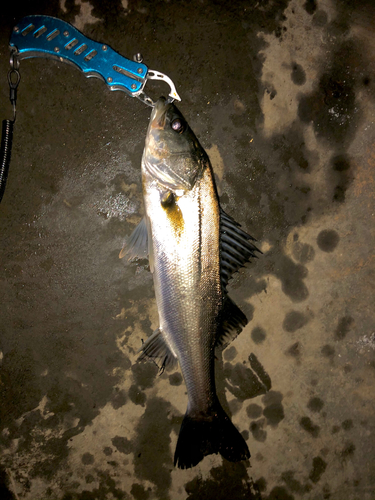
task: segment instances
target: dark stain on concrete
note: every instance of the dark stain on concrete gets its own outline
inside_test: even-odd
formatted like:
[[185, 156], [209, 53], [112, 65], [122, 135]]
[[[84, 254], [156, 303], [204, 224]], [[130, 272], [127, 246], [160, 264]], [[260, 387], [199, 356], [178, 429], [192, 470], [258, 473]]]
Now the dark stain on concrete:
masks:
[[120, 389], [116, 387], [115, 389], [114, 387], [114, 391], [111, 402], [113, 408], [116, 410], [120, 408], [126, 404], [127, 400], [127, 395], [125, 391]]
[[321, 478], [327, 467], [327, 463], [319, 456], [313, 458], [312, 470], [311, 471], [309, 475], [309, 479], [314, 483], [318, 483]]
[[349, 332], [351, 327], [354, 322], [353, 318], [350, 316], [343, 316], [339, 321], [337, 326], [335, 330], [334, 336], [335, 340], [339, 341], [344, 339], [347, 335]]
[[299, 85], [303, 85], [306, 81], [306, 76], [305, 72], [300, 64], [294, 63], [292, 65], [292, 69], [291, 78], [294, 84]]
[[335, 351], [334, 347], [328, 344], [326, 344], [321, 348], [321, 352], [324, 357], [328, 358], [332, 361], [334, 357]]
[[353, 442], [347, 442], [339, 454], [343, 463], [346, 463], [347, 459], [353, 456], [355, 452], [356, 448]]
[[347, 374], [351, 372], [352, 370], [352, 365], [350, 363], [346, 363], [348, 364], [345, 364], [343, 368], [344, 372], [345, 373]]
[[170, 375], [169, 376], [169, 383], [173, 386], [178, 386], [182, 384], [183, 380], [183, 378], [180, 372], [176, 372]]
[[226, 500], [230, 499], [241, 500], [261, 500], [261, 495], [254, 486], [252, 479], [248, 475], [246, 464], [242, 462], [234, 463], [223, 460], [223, 465], [211, 469], [209, 478], [204, 479], [199, 475], [185, 485], [187, 496], [186, 500]]
[[286, 484], [289, 490], [300, 495], [303, 495], [308, 492], [311, 491], [312, 487], [310, 484], [303, 484], [294, 477], [295, 473], [295, 471], [289, 470], [284, 472], [283, 472], [281, 476], [281, 480]]
[[312, 437], [317, 438], [320, 432], [320, 428], [317, 424], [316, 426], [309, 417], [302, 417], [299, 422], [302, 429], [309, 433]]
[[142, 391], [153, 386], [155, 378], [158, 373], [158, 367], [154, 364], [150, 362], [144, 361], [146, 362], [138, 362], [132, 365], [131, 369], [134, 379], [136, 386], [137, 384]]
[[321, 76], [316, 89], [311, 94], [302, 96], [299, 105], [299, 116], [302, 122], [313, 122], [314, 129], [317, 137], [330, 141], [334, 145], [346, 145], [354, 138], [358, 122], [360, 117], [355, 108], [356, 71], [348, 72], [348, 67], [356, 68], [361, 60], [361, 56], [353, 40], [346, 40], [335, 50], [325, 72]]
[[230, 346], [224, 351], [223, 356], [226, 361], [230, 361], [229, 362], [234, 360], [237, 354], [237, 351], [235, 347], [234, 346]]
[[283, 322], [283, 329], [289, 333], [293, 333], [307, 324], [309, 320], [309, 317], [302, 313], [298, 311], [291, 311], [286, 314], [286, 315]]
[[[98, 500], [110, 498], [114, 498], [117, 500], [126, 500], [130, 497], [124, 492], [116, 487], [116, 482], [115, 480], [108, 471], [98, 471], [97, 478], [99, 481], [99, 487], [92, 490], [83, 490], [80, 494], [68, 492], [62, 497], [62, 500]], [[114, 472], [114, 477], [116, 477], [117, 472]]]
[[307, 405], [308, 409], [315, 413], [317, 413], [321, 411], [324, 405], [324, 401], [319, 398], [320, 397], [312, 397], [309, 401]]
[[259, 418], [262, 414], [262, 407], [256, 404], [251, 404], [246, 407], [246, 412], [249, 418], [254, 419]]
[[326, 12], [323, 10], [317, 10], [314, 15], [312, 21], [314, 26], [322, 27], [326, 25], [328, 21], [328, 17]]
[[236, 363], [233, 367], [228, 363], [224, 363], [224, 375], [227, 380], [226, 386], [233, 395], [241, 401], [253, 398], [261, 394], [266, 393], [267, 389], [265, 385], [263, 384], [252, 370], [244, 366], [240, 363]]
[[83, 454], [81, 458], [81, 462], [85, 465], [90, 465], [94, 463], [95, 459], [94, 457], [91, 453], [87, 452]]
[[129, 454], [133, 451], [132, 448], [132, 443], [125, 437], [119, 436], [115, 436], [111, 441], [113, 446], [121, 453], [125, 454]]
[[347, 419], [343, 421], [341, 425], [344, 430], [347, 431], [351, 430], [354, 426], [353, 421], [352, 419]]
[[300, 264], [296, 264], [288, 256], [280, 256], [280, 257], [274, 271], [275, 276], [282, 282], [282, 291], [294, 302], [300, 302], [306, 300], [309, 294], [308, 290], [303, 280], [307, 277], [308, 272], [306, 268]]
[[134, 384], [130, 386], [128, 394], [129, 397], [132, 402], [137, 405], [144, 406], [146, 401], [146, 397], [145, 393], [141, 391], [138, 387], [138, 386]]
[[306, 0], [305, 4], [304, 2], [304, 7], [307, 13], [311, 15], [314, 14], [317, 8], [317, 4], [316, 0]]
[[263, 499], [266, 500], [294, 500], [294, 496], [288, 493], [288, 492], [285, 488], [280, 486], [277, 486], [273, 488], [268, 496]]
[[267, 424], [273, 427], [277, 427], [277, 425], [285, 418], [284, 409], [282, 403], [283, 396], [280, 392], [274, 391], [270, 391], [264, 396], [263, 396], [262, 400], [265, 406], [263, 410], [263, 414], [267, 420]]
[[251, 333], [251, 337], [255, 344], [261, 344], [266, 338], [266, 334], [265, 330], [261, 327], [258, 326], [254, 328], [253, 329]]
[[169, 417], [171, 407], [169, 402], [157, 397], [151, 397], [147, 402], [145, 412], [141, 418], [136, 428], [137, 436], [133, 442], [134, 460], [134, 469], [136, 477], [140, 480], [147, 480], [156, 485], [156, 495], [161, 498], [169, 499], [169, 488], [171, 484], [171, 477], [170, 472], [173, 467], [173, 462], [170, 447], [170, 441], [171, 423]]
[[297, 341], [289, 347], [285, 353], [287, 355], [292, 357], [296, 359], [299, 364], [301, 356], [302, 355], [301, 346], [300, 342]]
[[265, 478], [264, 477], [260, 477], [259, 480], [258, 478], [254, 484], [254, 487], [261, 493], [266, 491], [267, 487], [267, 482]]
[[304, 265], [310, 262], [314, 259], [315, 255], [315, 251], [313, 247], [310, 245], [305, 243], [305, 244], [299, 243], [301, 242], [296, 242], [293, 246], [293, 257], [299, 262]]
[[261, 394], [264, 394], [271, 389], [271, 379], [253, 352], [249, 357], [250, 369], [240, 363], [236, 363], [233, 367], [230, 363], [224, 363], [223, 374], [226, 379], [226, 387], [233, 395], [241, 401], [255, 397]]
[[329, 485], [328, 484], [324, 484], [322, 489], [323, 497], [324, 500], [329, 500], [327, 499], [331, 498], [331, 489]]
[[132, 486], [130, 491], [135, 500], [146, 500], [150, 497], [150, 492], [145, 489], [143, 485], [136, 483], [135, 482]]
[[110, 447], [104, 447], [103, 450], [104, 455], [109, 456], [111, 456], [113, 452], [112, 448]]
[[344, 154], [340, 154], [333, 157], [331, 161], [332, 169], [331, 176], [332, 182], [335, 186], [333, 193], [333, 201], [339, 202], [341, 203], [345, 201], [346, 192], [352, 182], [354, 178], [351, 168], [351, 164], [348, 155]]
[[246, 442], [249, 438], [249, 433], [246, 429], [242, 431], [241, 430], [241, 434], [245, 440]]
[[332, 252], [334, 251], [338, 244], [340, 239], [338, 234], [336, 231], [327, 229], [320, 232], [317, 238], [317, 242], [318, 246], [322, 251], [327, 252]]
[[234, 399], [228, 402], [228, 406], [230, 411], [230, 416], [232, 416], [239, 412], [241, 410], [242, 406], [242, 402], [236, 399]]
[[263, 418], [256, 421], [251, 422], [250, 426], [250, 430], [254, 439], [257, 441], [261, 442], [265, 442], [267, 437], [267, 432], [263, 429], [266, 425], [266, 419]]

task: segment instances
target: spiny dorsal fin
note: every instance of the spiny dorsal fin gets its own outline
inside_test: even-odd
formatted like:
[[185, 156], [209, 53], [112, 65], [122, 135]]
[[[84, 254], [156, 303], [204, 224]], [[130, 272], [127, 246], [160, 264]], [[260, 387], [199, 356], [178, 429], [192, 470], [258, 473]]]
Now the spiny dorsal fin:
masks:
[[220, 235], [221, 257], [221, 282], [224, 290], [235, 272], [236, 272], [249, 261], [250, 263], [250, 258], [257, 258], [255, 252], [262, 252], [250, 241], [257, 241], [241, 229], [239, 224], [231, 217], [225, 213], [223, 209], [220, 209]]
[[229, 296], [225, 296], [222, 313], [222, 322], [221, 326], [218, 331], [215, 347], [219, 346], [224, 349], [227, 345], [239, 335], [248, 322], [247, 318], [243, 312], [239, 308], [231, 299]]
[[141, 221], [135, 228], [131, 234], [129, 238], [125, 243], [119, 255], [119, 258], [122, 258], [126, 255], [128, 255], [128, 260], [137, 259], [143, 259], [147, 258], [148, 250], [148, 241], [147, 226], [146, 221], [144, 216]]
[[177, 357], [173, 353], [166, 340], [165, 339], [161, 330], [157, 329], [143, 344], [138, 352], [142, 351], [139, 360], [152, 359], [158, 366], [163, 373], [165, 368], [174, 368], [177, 364]]

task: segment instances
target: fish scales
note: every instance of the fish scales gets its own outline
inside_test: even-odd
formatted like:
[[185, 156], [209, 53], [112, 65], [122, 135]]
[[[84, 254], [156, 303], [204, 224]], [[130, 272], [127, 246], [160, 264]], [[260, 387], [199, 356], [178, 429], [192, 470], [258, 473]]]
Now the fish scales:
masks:
[[[179, 361], [187, 387], [190, 409], [197, 411], [205, 410], [212, 404], [215, 395], [213, 371], [214, 358], [210, 355], [214, 345], [218, 318], [222, 304], [222, 294], [220, 281], [219, 228], [219, 208], [216, 200], [210, 166], [207, 165], [201, 177], [190, 192], [176, 200], [172, 207], [163, 207], [160, 202], [160, 196], [164, 188], [160, 186], [155, 189], [153, 179], [146, 170], [144, 174], [145, 198], [146, 211], [151, 221], [151, 229], [154, 252], [154, 281], [157, 305], [159, 313], [160, 327]], [[181, 213], [182, 223], [176, 225], [174, 216], [169, 213], [178, 209]]]

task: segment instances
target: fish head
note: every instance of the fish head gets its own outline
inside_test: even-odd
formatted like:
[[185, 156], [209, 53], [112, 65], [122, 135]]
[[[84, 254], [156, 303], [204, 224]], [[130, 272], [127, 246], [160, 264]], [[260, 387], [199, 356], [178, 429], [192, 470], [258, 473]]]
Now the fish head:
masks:
[[160, 184], [173, 191], [181, 191], [185, 192], [192, 189], [204, 168], [208, 160], [207, 156], [182, 114], [175, 105], [164, 98], [160, 98], [154, 106], [151, 116], [146, 138], [143, 156], [143, 162], [146, 169]]

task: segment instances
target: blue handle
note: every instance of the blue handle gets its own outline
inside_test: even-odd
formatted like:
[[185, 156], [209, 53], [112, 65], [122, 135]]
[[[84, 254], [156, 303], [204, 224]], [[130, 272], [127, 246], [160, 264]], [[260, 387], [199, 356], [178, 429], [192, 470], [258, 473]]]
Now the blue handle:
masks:
[[134, 96], [140, 93], [145, 85], [148, 68], [143, 64], [132, 61], [120, 55], [107, 45], [103, 45], [88, 38], [70, 24], [53, 17], [36, 15], [25, 17], [18, 22], [14, 29], [10, 39], [10, 45], [18, 50], [18, 60], [36, 57], [48, 57], [71, 63], [78, 67], [88, 77], [98, 77], [105, 81], [111, 90], [123, 90]]

